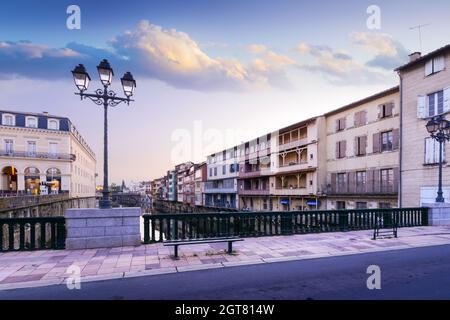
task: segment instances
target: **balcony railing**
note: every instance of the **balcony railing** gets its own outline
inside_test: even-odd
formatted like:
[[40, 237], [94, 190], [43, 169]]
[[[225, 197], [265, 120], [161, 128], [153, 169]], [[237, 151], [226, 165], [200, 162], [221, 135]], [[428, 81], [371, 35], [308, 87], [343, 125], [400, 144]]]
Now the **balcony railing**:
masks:
[[306, 137], [298, 140], [293, 141], [285, 143], [286, 144], [280, 144], [276, 147], [278, 147], [278, 151], [282, 151], [287, 150], [293, 148], [304, 146], [308, 144], [308, 141]]
[[268, 189], [240, 189], [238, 193], [240, 194], [238, 195], [256, 196], [270, 195], [270, 190]]
[[373, 181], [365, 184], [364, 185], [350, 186], [346, 183], [342, 184], [338, 184], [334, 187], [330, 185], [328, 185], [322, 188], [329, 195], [396, 195], [398, 192], [395, 181], [393, 185], [380, 185], [379, 181]]
[[310, 211], [280, 212], [243, 212], [192, 214], [181, 213], [173, 214], [144, 215], [144, 243], [161, 242], [165, 240], [211, 238], [222, 236], [237, 236], [244, 237], [269, 236], [326, 232], [333, 232], [359, 230], [373, 230], [376, 224], [380, 221], [395, 223], [399, 228], [404, 227], [428, 226], [428, 208], [402, 208], [400, 209], [376, 209], [354, 210]]
[[276, 188], [271, 192], [275, 195], [290, 196], [304, 196], [309, 195], [314, 192], [312, 190], [307, 188], [308, 187], [301, 187], [299, 188]]
[[28, 158], [41, 159], [62, 160], [76, 161], [76, 157], [74, 154], [56, 153], [33, 152], [23, 151], [18, 151], [0, 150], [0, 156], [3, 157], [11, 157]]

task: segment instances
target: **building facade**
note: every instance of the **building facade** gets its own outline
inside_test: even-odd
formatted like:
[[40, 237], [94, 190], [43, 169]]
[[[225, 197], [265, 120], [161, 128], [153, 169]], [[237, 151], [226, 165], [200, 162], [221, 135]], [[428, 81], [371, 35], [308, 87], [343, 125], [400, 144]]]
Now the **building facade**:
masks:
[[[423, 56], [419, 53], [411, 54], [409, 63], [397, 69], [400, 79], [401, 102], [402, 100], [400, 125], [401, 131], [401, 153], [400, 162], [401, 170], [400, 205], [404, 207], [411, 207], [420, 206], [426, 203], [434, 203], [437, 195], [439, 152], [439, 144], [431, 138], [425, 127], [429, 120], [438, 115], [444, 115], [449, 121], [450, 105], [450, 45]], [[450, 166], [448, 162], [448, 157], [450, 153], [450, 144], [446, 142], [443, 154], [443, 195], [446, 202], [450, 202]]]
[[204, 191], [205, 195], [205, 205], [219, 207], [238, 208], [239, 202], [237, 191], [237, 179], [239, 172], [239, 164], [238, 147], [234, 147], [219, 153], [214, 154], [207, 156], [207, 180], [205, 183]]
[[206, 162], [202, 162], [204, 163], [197, 164], [195, 168], [194, 178], [195, 184], [195, 205], [198, 206], [204, 206], [205, 204], [205, 200], [204, 191], [205, 183], [207, 180], [207, 167]]
[[327, 209], [354, 209], [375, 208], [398, 207], [399, 166], [399, 125], [400, 101], [399, 88], [396, 87], [343, 107], [326, 114], [327, 176], [327, 184], [324, 188], [327, 195]]
[[53, 116], [46, 113], [26, 113], [11, 111], [0, 111], [0, 165], [1, 169], [0, 190], [1, 194], [20, 194], [41, 195], [61, 193], [68, 193], [73, 197], [86, 197], [95, 196], [96, 188], [96, 160], [95, 155], [81, 135], [68, 118]]

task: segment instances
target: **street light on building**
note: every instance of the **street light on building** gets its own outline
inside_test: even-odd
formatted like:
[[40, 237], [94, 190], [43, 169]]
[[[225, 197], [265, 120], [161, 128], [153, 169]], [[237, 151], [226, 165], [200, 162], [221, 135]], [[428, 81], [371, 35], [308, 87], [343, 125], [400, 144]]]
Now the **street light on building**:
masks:
[[450, 140], [450, 122], [441, 115], [434, 118], [428, 121], [426, 128], [432, 138], [436, 140], [439, 144], [439, 181], [436, 202], [440, 203], [444, 202], [442, 187], [442, 160], [443, 146], [445, 142]]
[[114, 73], [109, 63], [106, 59], [103, 59], [97, 67], [100, 80], [103, 85], [104, 89], [98, 89], [93, 93], [84, 93], [88, 88], [91, 78], [82, 63], [76, 66], [72, 72], [76, 87], [78, 88], [79, 92], [75, 94], [80, 96], [81, 100], [88, 98], [96, 104], [104, 107], [104, 165], [102, 198], [99, 203], [99, 207], [102, 209], [107, 209], [111, 208], [111, 202], [108, 183], [108, 128], [107, 119], [108, 107], [114, 107], [123, 102], [129, 104], [132, 100], [131, 98], [134, 92], [136, 86], [136, 82], [130, 72], [125, 73], [121, 80], [122, 85], [126, 98], [117, 97], [115, 92], [107, 89], [111, 84]]

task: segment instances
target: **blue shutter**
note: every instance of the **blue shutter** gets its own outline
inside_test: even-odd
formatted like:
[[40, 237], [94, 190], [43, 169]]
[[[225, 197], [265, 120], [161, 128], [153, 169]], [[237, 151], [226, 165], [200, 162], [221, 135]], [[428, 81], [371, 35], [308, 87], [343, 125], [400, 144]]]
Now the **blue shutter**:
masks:
[[47, 117], [39, 117], [38, 120], [38, 128], [43, 129], [47, 129]]
[[69, 123], [68, 119], [61, 119], [60, 122], [60, 131], [69, 131]]
[[17, 114], [16, 117], [16, 126], [21, 127], [25, 127], [25, 116], [22, 114]]

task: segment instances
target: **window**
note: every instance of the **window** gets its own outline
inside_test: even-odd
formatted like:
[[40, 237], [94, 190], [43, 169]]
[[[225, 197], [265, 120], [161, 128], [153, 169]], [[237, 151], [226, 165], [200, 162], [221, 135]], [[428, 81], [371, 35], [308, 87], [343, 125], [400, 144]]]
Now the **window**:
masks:
[[36, 142], [34, 141], [28, 141], [27, 144], [27, 154], [30, 156], [35, 156], [36, 154]]
[[35, 128], [37, 128], [37, 118], [35, 117], [27, 117], [26, 120], [26, 127]]
[[[438, 164], [439, 162], [439, 142], [434, 139], [430, 137], [426, 138], [425, 139], [425, 164]], [[442, 153], [442, 158], [444, 162], [445, 160], [445, 149], [443, 146]]]
[[337, 176], [337, 188], [339, 192], [343, 192], [346, 191], [347, 181], [347, 174], [345, 173], [338, 173]]
[[226, 173], [226, 167], [224, 164], [222, 167], [222, 175], [225, 175]]
[[433, 116], [438, 115], [444, 113], [444, 95], [443, 91], [438, 91], [438, 92], [430, 94], [427, 96], [428, 104], [428, 116]]
[[381, 192], [392, 192], [393, 190], [394, 179], [393, 175], [394, 175], [393, 169], [382, 169], [381, 171], [380, 169], [381, 181]]
[[215, 167], [214, 170], [214, 176], [217, 176], [217, 167]]
[[14, 150], [13, 144], [13, 140], [9, 139], [6, 139], [4, 140], [5, 144], [5, 150], [6, 154], [11, 155], [13, 154]]
[[444, 56], [440, 56], [433, 58], [428, 61], [425, 66], [425, 75], [428, 76], [439, 72], [445, 69], [445, 61]]
[[356, 209], [367, 209], [367, 202], [356, 202]]
[[339, 159], [346, 157], [346, 141], [344, 140], [345, 141], [340, 141], [336, 143], [336, 158]]
[[56, 157], [57, 155], [57, 143], [49, 143], [49, 153], [51, 157]]
[[356, 184], [357, 192], [364, 192], [365, 190], [366, 181], [367, 177], [366, 171], [359, 171], [357, 172], [356, 173]]
[[209, 175], [211, 178], [213, 174], [213, 170], [211, 167], [209, 170]]
[[229, 171], [230, 173], [234, 173], [235, 171], [235, 165], [234, 164], [230, 164], [230, 168]]
[[336, 209], [338, 210], [342, 210], [346, 209], [346, 202], [344, 201], [336, 201]]
[[345, 129], [346, 123], [346, 119], [344, 118], [340, 118], [342, 119], [337, 119], [336, 122], [336, 131], [341, 131]]
[[380, 119], [390, 117], [393, 115], [394, 103], [386, 103], [388, 104], [383, 104], [379, 106], [379, 117]]
[[389, 132], [383, 132], [381, 135], [381, 150], [382, 152], [387, 151], [392, 151], [393, 149], [393, 132], [391, 131], [387, 131]]
[[10, 126], [14, 126], [15, 124], [15, 116], [13, 115], [8, 114], [4, 114], [3, 116], [2, 123], [4, 125]]
[[358, 156], [362, 156], [366, 155], [367, 138], [366, 136], [362, 136], [360, 137], [356, 137], [355, 140], [355, 155]]
[[53, 130], [59, 130], [59, 121], [55, 119], [49, 119], [48, 122], [48, 129]]
[[380, 202], [379, 204], [379, 208], [382, 209], [387, 209], [391, 208], [391, 204], [390, 203]]

